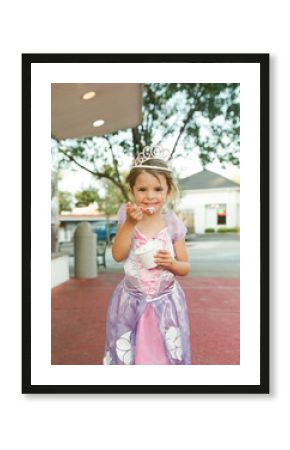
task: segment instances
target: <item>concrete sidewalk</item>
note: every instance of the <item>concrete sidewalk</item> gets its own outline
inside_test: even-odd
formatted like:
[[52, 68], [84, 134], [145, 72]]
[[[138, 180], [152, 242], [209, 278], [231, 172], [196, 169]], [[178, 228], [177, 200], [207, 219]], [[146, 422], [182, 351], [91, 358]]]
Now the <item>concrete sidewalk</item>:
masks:
[[195, 241], [209, 241], [213, 240], [226, 241], [234, 240], [235, 241], [240, 241], [240, 233], [229, 233], [231, 232], [225, 233], [219, 233], [215, 232], [213, 233], [193, 234], [187, 234], [186, 237], [186, 242]]
[[[105, 340], [106, 315], [108, 302], [117, 284], [124, 274], [103, 272], [97, 278], [89, 280], [80, 280], [74, 278], [52, 290], [52, 364], [64, 365], [101, 364]], [[240, 356], [239, 279], [227, 278], [200, 278], [188, 276], [177, 278], [185, 292], [188, 306], [191, 335], [192, 365], [230, 365], [239, 364]]]

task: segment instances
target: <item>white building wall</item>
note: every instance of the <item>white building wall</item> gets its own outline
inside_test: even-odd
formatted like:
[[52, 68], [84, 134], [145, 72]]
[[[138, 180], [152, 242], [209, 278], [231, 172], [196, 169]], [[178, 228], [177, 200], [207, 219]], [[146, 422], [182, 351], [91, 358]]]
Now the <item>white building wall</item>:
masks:
[[[220, 189], [197, 190], [184, 192], [179, 205], [179, 209], [182, 213], [183, 210], [191, 210], [194, 216], [195, 230], [196, 233], [203, 233], [208, 226], [206, 222], [207, 213], [206, 210], [206, 205], [211, 205], [214, 207], [220, 204], [225, 204], [227, 211], [227, 222], [225, 226], [230, 228], [239, 226], [239, 200], [240, 202], [239, 188], [226, 188]], [[216, 221], [215, 227], [216, 229], [225, 225], [217, 225]], [[208, 218], [211, 216], [208, 213]]]
[[53, 257], [51, 260], [51, 286], [52, 288], [57, 286], [61, 284], [70, 279], [69, 270], [69, 257], [66, 255], [60, 255]]

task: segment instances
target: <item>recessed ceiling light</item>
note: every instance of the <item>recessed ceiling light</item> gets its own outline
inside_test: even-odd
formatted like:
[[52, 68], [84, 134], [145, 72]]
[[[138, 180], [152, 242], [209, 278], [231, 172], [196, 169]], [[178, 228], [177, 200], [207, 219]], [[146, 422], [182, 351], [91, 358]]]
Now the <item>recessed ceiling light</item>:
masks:
[[92, 91], [88, 91], [90, 92], [85, 92], [87, 93], [83, 94], [82, 98], [85, 100], [88, 100], [94, 98], [96, 94], [96, 92]]
[[100, 120], [96, 120], [93, 124], [94, 127], [99, 127], [103, 125], [105, 123], [104, 120], [98, 119]]

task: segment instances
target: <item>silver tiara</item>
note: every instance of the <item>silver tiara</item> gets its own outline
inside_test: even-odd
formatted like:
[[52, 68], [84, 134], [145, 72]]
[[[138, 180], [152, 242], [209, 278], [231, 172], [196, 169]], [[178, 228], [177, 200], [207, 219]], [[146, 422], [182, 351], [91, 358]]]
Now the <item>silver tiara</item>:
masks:
[[170, 157], [170, 150], [157, 146], [153, 147], [147, 146], [143, 148], [142, 152], [140, 152], [135, 160], [133, 165], [132, 168], [139, 168], [156, 169], [158, 170], [172, 172], [172, 170], [168, 167], [156, 166], [150, 165], [146, 165], [146, 161], [154, 159], [158, 159], [164, 161], [167, 165]]

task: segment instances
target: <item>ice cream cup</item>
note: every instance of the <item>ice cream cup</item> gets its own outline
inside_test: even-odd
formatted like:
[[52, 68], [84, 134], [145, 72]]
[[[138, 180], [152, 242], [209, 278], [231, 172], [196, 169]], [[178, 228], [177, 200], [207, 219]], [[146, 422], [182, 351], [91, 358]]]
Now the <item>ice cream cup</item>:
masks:
[[154, 257], [158, 250], [163, 249], [163, 243], [161, 240], [155, 239], [157, 240], [151, 239], [144, 245], [136, 250], [136, 254], [139, 258], [144, 268], [149, 269], [151, 269], [157, 267], [157, 265], [154, 260]]

